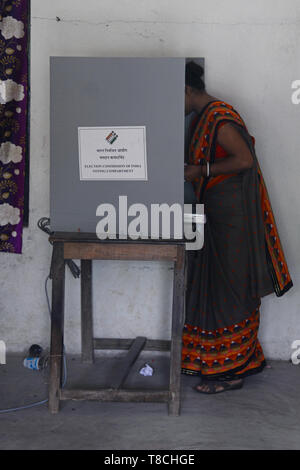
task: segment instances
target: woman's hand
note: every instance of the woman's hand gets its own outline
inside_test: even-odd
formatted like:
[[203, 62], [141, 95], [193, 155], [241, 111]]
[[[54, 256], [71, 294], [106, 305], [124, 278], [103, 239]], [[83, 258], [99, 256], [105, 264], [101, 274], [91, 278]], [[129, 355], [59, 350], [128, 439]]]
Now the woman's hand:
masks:
[[199, 165], [186, 165], [184, 169], [184, 175], [185, 181], [193, 181], [201, 176], [201, 168], [203, 168]]

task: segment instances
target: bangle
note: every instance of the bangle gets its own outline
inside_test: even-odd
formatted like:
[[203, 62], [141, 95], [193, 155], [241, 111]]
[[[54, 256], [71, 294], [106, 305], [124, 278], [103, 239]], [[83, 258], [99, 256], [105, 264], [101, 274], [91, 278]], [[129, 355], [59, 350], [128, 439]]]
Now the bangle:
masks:
[[207, 163], [207, 168], [206, 177], [209, 177], [210, 172], [210, 168], [208, 160]]

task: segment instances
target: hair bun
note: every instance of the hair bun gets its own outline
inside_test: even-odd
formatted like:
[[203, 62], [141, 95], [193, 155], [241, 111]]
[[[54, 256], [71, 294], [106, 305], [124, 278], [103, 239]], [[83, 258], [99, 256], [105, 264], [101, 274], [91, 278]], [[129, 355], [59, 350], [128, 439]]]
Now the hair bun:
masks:
[[199, 90], [204, 90], [205, 87], [204, 82], [202, 79], [204, 72], [204, 68], [200, 65], [194, 62], [195, 61], [191, 61], [186, 64], [185, 75], [186, 85], [188, 85]]
[[196, 63], [197, 62], [191, 61], [189, 62], [188, 62], [186, 67], [194, 74], [198, 76], [202, 77], [204, 73], [204, 69], [201, 65]]

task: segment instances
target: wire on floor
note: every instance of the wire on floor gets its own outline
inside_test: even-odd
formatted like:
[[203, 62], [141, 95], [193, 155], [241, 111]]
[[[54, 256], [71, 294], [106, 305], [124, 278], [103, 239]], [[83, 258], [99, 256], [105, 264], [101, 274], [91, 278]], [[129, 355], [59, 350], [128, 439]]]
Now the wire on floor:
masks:
[[[41, 401], [26, 405], [18, 407], [0, 410], [0, 414], [1, 414], [18, 411], [31, 408], [33, 407], [42, 405], [47, 403], [49, 399], [46, 399]], [[63, 344], [63, 380], [62, 387], [63, 389], [65, 385], [67, 380], [67, 369], [66, 360], [65, 347]], [[51, 308], [50, 303], [47, 286], [48, 280], [50, 279], [50, 275], [48, 275], [45, 281], [45, 291], [47, 302], [48, 309], [51, 320]]]

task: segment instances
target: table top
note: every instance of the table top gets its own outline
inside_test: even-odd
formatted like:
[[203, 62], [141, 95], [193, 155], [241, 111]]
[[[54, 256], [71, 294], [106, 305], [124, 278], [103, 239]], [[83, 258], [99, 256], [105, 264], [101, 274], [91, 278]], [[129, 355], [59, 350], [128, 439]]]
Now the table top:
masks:
[[155, 244], [174, 245], [183, 245], [187, 242], [190, 242], [190, 240], [182, 239], [150, 239], [152, 238], [144, 239], [140, 239], [134, 240], [129, 238], [127, 239], [105, 239], [103, 240], [99, 239], [95, 233], [73, 232], [61, 232], [57, 231], [59, 232], [54, 232], [50, 235], [49, 240], [51, 243], [56, 242], [80, 242], [84, 243], [119, 244], [144, 244], [151, 245]]

